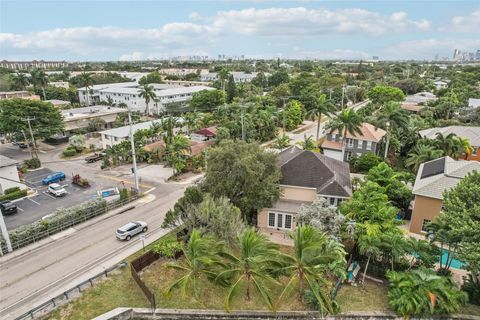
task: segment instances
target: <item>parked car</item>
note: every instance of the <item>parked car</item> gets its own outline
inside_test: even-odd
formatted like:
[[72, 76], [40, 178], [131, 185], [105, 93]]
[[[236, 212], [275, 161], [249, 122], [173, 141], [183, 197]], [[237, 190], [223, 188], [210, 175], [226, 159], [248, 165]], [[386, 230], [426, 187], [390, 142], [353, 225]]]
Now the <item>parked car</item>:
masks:
[[9, 201], [2, 201], [4, 202], [0, 202], [0, 208], [2, 215], [8, 215], [12, 214], [17, 213], [17, 209], [18, 210], [16, 205]]
[[85, 159], [86, 162], [88, 163], [92, 163], [100, 160], [104, 158], [105, 154], [106, 153], [95, 153], [94, 155], [88, 156]]
[[64, 188], [64, 187], [56, 183], [53, 183], [48, 186], [48, 190], [47, 191], [51, 194], [57, 197], [63, 196], [67, 194], [67, 192]]
[[16, 142], [15, 145], [17, 145], [19, 148], [24, 149], [28, 147], [28, 146], [32, 147], [33, 145], [32, 141], [31, 143], [30, 141], [28, 144], [25, 142]]
[[130, 222], [123, 226], [117, 229], [116, 234], [116, 238], [120, 240], [125, 240], [129, 241], [134, 235], [144, 232], [146, 232], [148, 229], [147, 223], [142, 221], [133, 221], [135, 222]]
[[65, 180], [66, 175], [62, 172], [56, 172], [50, 174], [42, 180], [42, 184], [44, 185], [48, 185], [52, 183], [56, 183], [56, 182]]

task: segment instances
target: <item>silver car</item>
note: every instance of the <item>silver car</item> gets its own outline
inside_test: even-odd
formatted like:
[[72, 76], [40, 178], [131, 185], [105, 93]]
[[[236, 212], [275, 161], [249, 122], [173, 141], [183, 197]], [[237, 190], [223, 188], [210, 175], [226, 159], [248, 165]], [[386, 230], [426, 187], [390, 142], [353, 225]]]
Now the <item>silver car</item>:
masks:
[[132, 221], [134, 222], [130, 222], [123, 226], [117, 229], [116, 234], [116, 238], [120, 240], [129, 240], [135, 235], [143, 232], [143, 233], [147, 231], [148, 229], [147, 223], [142, 221]]

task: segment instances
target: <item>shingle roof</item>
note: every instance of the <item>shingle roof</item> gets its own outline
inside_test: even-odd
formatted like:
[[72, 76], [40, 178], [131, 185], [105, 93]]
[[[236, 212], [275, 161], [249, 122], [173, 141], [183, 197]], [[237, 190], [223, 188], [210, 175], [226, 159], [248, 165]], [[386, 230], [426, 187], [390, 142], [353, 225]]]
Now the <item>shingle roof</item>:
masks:
[[[475, 170], [480, 171], [480, 163], [473, 161], [465, 161], [461, 160], [457, 161], [449, 157], [445, 157], [441, 159], [438, 159], [423, 163], [421, 165], [417, 174], [415, 183], [413, 189], [413, 194], [438, 199], [443, 199], [443, 192], [454, 187], [470, 172]], [[430, 170], [432, 166], [438, 167], [437, 166], [442, 164], [443, 168], [433, 168], [433, 172], [439, 172], [433, 175], [427, 174], [425, 176], [424, 171]]]
[[319, 153], [303, 150], [295, 146], [286, 149], [279, 154], [279, 161], [282, 173], [281, 184], [287, 185], [316, 188], [318, 194], [329, 195], [343, 197], [349, 197], [351, 194], [351, 184], [349, 172], [349, 165], [343, 162], [326, 156]]
[[9, 166], [14, 165], [21, 162], [22, 161], [20, 161], [6, 157], [7, 156], [0, 155], [0, 167], [5, 167]]
[[[353, 135], [347, 132], [347, 138], [366, 140], [367, 141], [379, 142], [387, 132], [380, 128], [374, 128], [376, 127], [368, 123], [362, 123], [361, 130], [361, 134]], [[338, 134], [340, 134], [336, 130], [332, 132]]]
[[480, 146], [480, 126], [473, 127], [465, 126], [449, 126], [447, 127], [439, 127], [431, 128], [419, 131], [421, 136], [430, 139], [435, 139], [437, 133], [441, 133], [445, 136], [451, 133], [453, 133], [458, 136], [463, 138], [468, 139], [471, 145], [476, 147]]

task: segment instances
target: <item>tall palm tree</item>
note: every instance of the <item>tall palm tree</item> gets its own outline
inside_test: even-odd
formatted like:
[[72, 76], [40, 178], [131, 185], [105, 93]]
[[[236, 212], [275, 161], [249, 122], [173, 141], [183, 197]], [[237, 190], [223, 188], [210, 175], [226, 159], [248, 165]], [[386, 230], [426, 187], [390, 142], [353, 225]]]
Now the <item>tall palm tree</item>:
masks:
[[406, 165], [412, 168], [416, 173], [422, 163], [442, 157], [442, 151], [434, 148], [435, 147], [422, 143], [418, 143], [413, 149], [410, 153], [406, 161]]
[[155, 100], [156, 96], [153, 86], [146, 84], [142, 86], [139, 93], [139, 97], [140, 97], [144, 98], [146, 105], [145, 113], [148, 117], [149, 113], [149, 105], [150, 101]]
[[46, 100], [46, 94], [45, 89], [48, 85], [49, 82], [47, 74], [42, 70], [39, 70], [35, 73], [34, 74], [35, 80], [34, 80], [36, 84], [40, 86], [42, 88], [43, 96], [44, 100]]
[[360, 236], [358, 240], [358, 244], [359, 252], [363, 255], [367, 255], [367, 262], [365, 268], [363, 272], [362, 285], [364, 285], [367, 272], [369, 264], [371, 258], [379, 255], [380, 253], [380, 239], [376, 236], [371, 236], [366, 234], [361, 236]]
[[457, 142], [458, 145], [461, 150], [463, 150], [463, 153], [465, 153], [465, 158], [467, 158], [473, 152], [473, 148], [470, 143], [470, 141], [466, 138], [461, 137], [457, 136], [456, 138]]
[[343, 138], [342, 149], [342, 157], [344, 160], [345, 154], [346, 142], [346, 138], [347, 134], [354, 136], [361, 134], [362, 120], [361, 116], [352, 109], [344, 109], [333, 119], [329, 122], [330, 133], [337, 131], [341, 134]]
[[170, 294], [175, 289], [180, 288], [184, 298], [193, 292], [194, 297], [198, 300], [200, 292], [198, 281], [202, 276], [206, 276], [211, 279], [215, 279], [216, 275], [214, 268], [222, 265], [221, 260], [221, 253], [223, 250], [223, 243], [209, 236], [202, 236], [198, 229], [193, 229], [188, 242], [182, 249], [185, 259], [180, 262], [170, 263], [166, 266], [180, 271], [184, 274], [166, 289], [166, 294]]
[[445, 136], [441, 133], [439, 131], [436, 135], [435, 140], [433, 141], [436, 148], [442, 151], [444, 156], [451, 156], [455, 154], [458, 150], [457, 141], [455, 140], [456, 136], [454, 133], [449, 133], [449, 134]]
[[316, 100], [314, 105], [313, 108], [307, 111], [307, 117], [313, 120], [317, 119], [316, 144], [317, 143], [318, 143], [321, 123], [321, 119], [323, 115], [329, 115], [333, 112], [334, 108], [334, 107], [333, 103], [329, 100], [327, 100], [327, 98], [326, 94], [321, 94]]
[[299, 226], [289, 235], [294, 242], [294, 254], [290, 256], [285, 256], [286, 261], [285, 266], [279, 270], [289, 275], [290, 279], [279, 297], [277, 301], [277, 306], [296, 286], [299, 299], [303, 299], [303, 295], [305, 286], [309, 287], [322, 311], [325, 310], [333, 314], [333, 307], [331, 297], [325, 289], [326, 277], [331, 275], [344, 276], [345, 264], [345, 252], [342, 245], [317, 229], [309, 225]]
[[376, 117], [376, 125], [386, 130], [386, 141], [384, 158], [387, 158], [389, 146], [390, 138], [390, 131], [397, 132], [403, 131], [407, 129], [409, 124], [409, 116], [406, 110], [401, 108], [400, 103], [391, 101], [386, 103], [380, 108]]
[[228, 255], [230, 262], [224, 270], [218, 274], [216, 280], [220, 283], [229, 285], [228, 293], [225, 299], [225, 309], [229, 312], [232, 299], [243, 285], [245, 288], [245, 296], [247, 300], [251, 300], [251, 293], [252, 287], [258, 291], [265, 303], [271, 310], [275, 310], [275, 306], [273, 300], [269, 291], [264, 282], [279, 284], [271, 275], [272, 267], [280, 266], [278, 246], [268, 240], [266, 236], [257, 232], [254, 228], [249, 228], [242, 233], [238, 239], [238, 246], [240, 250], [238, 255], [232, 254]]
[[93, 84], [93, 79], [90, 73], [84, 72], [82, 72], [80, 76], [80, 81], [81, 85], [85, 88], [86, 106], [89, 106], [90, 104], [89, 98], [90, 94], [90, 88]]
[[186, 157], [189, 153], [190, 149], [189, 139], [185, 136], [177, 134], [172, 137], [171, 140], [165, 140], [166, 146], [165, 145], [166, 162], [171, 165], [174, 170], [174, 174], [180, 173], [185, 167]]
[[27, 76], [23, 73], [17, 73], [17, 74], [12, 76], [12, 82], [13, 82], [15, 87], [21, 89], [21, 90], [25, 90], [26, 88], [30, 83], [30, 82]]

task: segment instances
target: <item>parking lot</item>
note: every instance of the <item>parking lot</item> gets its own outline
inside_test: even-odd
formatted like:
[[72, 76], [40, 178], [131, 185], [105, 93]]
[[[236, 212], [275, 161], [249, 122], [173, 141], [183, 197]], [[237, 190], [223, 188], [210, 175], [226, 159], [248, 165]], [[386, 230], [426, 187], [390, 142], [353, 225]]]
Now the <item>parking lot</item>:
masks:
[[33, 222], [40, 219], [44, 216], [51, 213], [58, 208], [67, 208], [84, 202], [96, 196], [96, 186], [94, 181], [90, 181], [90, 188], [83, 188], [76, 185], [72, 184], [72, 175], [65, 172], [66, 176], [65, 180], [58, 182], [58, 184], [62, 185], [69, 194], [58, 198], [48, 193], [47, 190], [48, 186], [42, 184], [42, 179], [53, 171], [43, 168], [38, 170], [29, 172], [25, 176], [25, 183], [31, 188], [37, 191], [38, 195], [20, 200], [15, 202], [18, 208], [18, 212], [16, 214], [4, 216], [5, 221], [8, 229], [11, 230], [23, 225]]

